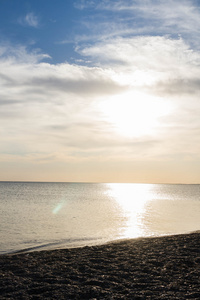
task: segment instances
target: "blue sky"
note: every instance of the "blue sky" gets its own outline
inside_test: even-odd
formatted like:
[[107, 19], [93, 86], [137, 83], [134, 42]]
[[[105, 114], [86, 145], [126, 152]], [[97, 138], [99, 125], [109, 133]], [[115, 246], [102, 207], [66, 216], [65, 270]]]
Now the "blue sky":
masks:
[[0, 180], [84, 181], [123, 182], [169, 182], [200, 183], [200, 123], [199, 119], [200, 65], [200, 5], [199, 1], [186, 0], [180, 1], [144, 0], [86, 1], [82, 0], [58, 1], [28, 1], [0, 0], [0, 133], [1, 137], [0, 148], [0, 165], [1, 169]]
[[77, 59], [82, 59], [75, 47], [85, 46], [87, 43], [93, 44], [99, 41], [116, 37], [148, 36], [169, 35], [174, 38], [184, 37], [189, 43], [193, 44], [194, 35], [198, 33], [198, 27], [199, 23], [198, 14], [199, 14], [198, 1], [169, 1], [167, 4], [163, 1], [83, 1], [73, 1], [73, 0], [54, 2], [56, 1], [26, 1], [2, 0], [0, 13], [1, 23], [0, 35], [2, 42], [25, 45], [30, 50], [38, 49], [42, 52], [47, 53], [51, 58], [51, 63], [73, 62]]
[[[44, 52], [47, 52], [51, 57], [51, 63], [60, 63], [64, 61], [69, 60], [74, 53], [73, 48], [73, 36], [76, 31], [76, 25], [79, 31], [81, 27], [77, 24], [81, 15], [84, 15], [81, 10], [75, 9], [73, 1], [61, 1], [56, 4], [55, 1], [4, 1], [1, 2], [2, 7], [0, 12], [1, 22], [1, 38], [3, 41], [26, 45], [30, 50], [37, 48]], [[67, 39], [69, 43], [63, 46], [62, 41]]]

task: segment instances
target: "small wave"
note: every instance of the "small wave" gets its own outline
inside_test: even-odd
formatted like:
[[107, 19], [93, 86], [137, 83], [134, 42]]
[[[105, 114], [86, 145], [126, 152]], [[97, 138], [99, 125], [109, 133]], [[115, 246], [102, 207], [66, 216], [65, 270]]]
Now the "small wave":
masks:
[[7, 251], [4, 253], [1, 254], [18, 254], [31, 252], [36, 251], [45, 250], [49, 250], [65, 248], [76, 248], [86, 246], [88, 246], [101, 243], [102, 239], [102, 237], [100, 238], [84, 238], [70, 239], [62, 241], [53, 242], [49, 243], [46, 243], [30, 247], [25, 248], [18, 250], [11, 251]]

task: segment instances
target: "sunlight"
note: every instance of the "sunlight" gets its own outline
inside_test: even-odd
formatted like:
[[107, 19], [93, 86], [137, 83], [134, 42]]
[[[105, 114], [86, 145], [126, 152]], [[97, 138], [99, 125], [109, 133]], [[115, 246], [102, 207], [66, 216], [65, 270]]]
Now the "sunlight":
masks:
[[152, 185], [146, 184], [112, 184], [106, 184], [109, 188], [109, 196], [115, 200], [126, 220], [123, 235], [126, 238], [132, 238], [136, 237], [143, 236], [146, 229], [143, 220], [145, 212], [145, 208], [147, 204], [153, 197], [152, 190]]
[[161, 118], [166, 115], [170, 113], [171, 109], [170, 105], [167, 101], [161, 98], [148, 95], [144, 93], [138, 92], [127, 92], [127, 93], [110, 98], [105, 100], [100, 103], [99, 108], [106, 120], [112, 124], [114, 130], [124, 136], [130, 137], [135, 136], [149, 135], [155, 133], [157, 128], [161, 125]]

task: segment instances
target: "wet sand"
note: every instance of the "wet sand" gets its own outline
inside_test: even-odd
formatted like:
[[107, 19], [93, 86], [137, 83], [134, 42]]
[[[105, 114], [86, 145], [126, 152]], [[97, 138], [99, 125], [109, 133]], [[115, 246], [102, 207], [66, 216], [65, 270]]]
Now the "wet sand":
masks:
[[200, 299], [200, 232], [188, 234], [178, 235], [155, 238], [136, 239], [117, 242], [104, 245], [72, 249], [45, 251], [0, 256], [0, 299], [117, 299]]

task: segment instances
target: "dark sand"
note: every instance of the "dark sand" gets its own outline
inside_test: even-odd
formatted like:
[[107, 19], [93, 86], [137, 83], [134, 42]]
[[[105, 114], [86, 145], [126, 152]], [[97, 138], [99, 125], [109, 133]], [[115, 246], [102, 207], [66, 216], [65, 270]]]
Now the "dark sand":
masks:
[[151, 238], [122, 241], [99, 246], [60, 250], [44, 251], [10, 255], [0, 255], [0, 299], [180, 299], [200, 299], [200, 233], [193, 233], [157, 238]]

